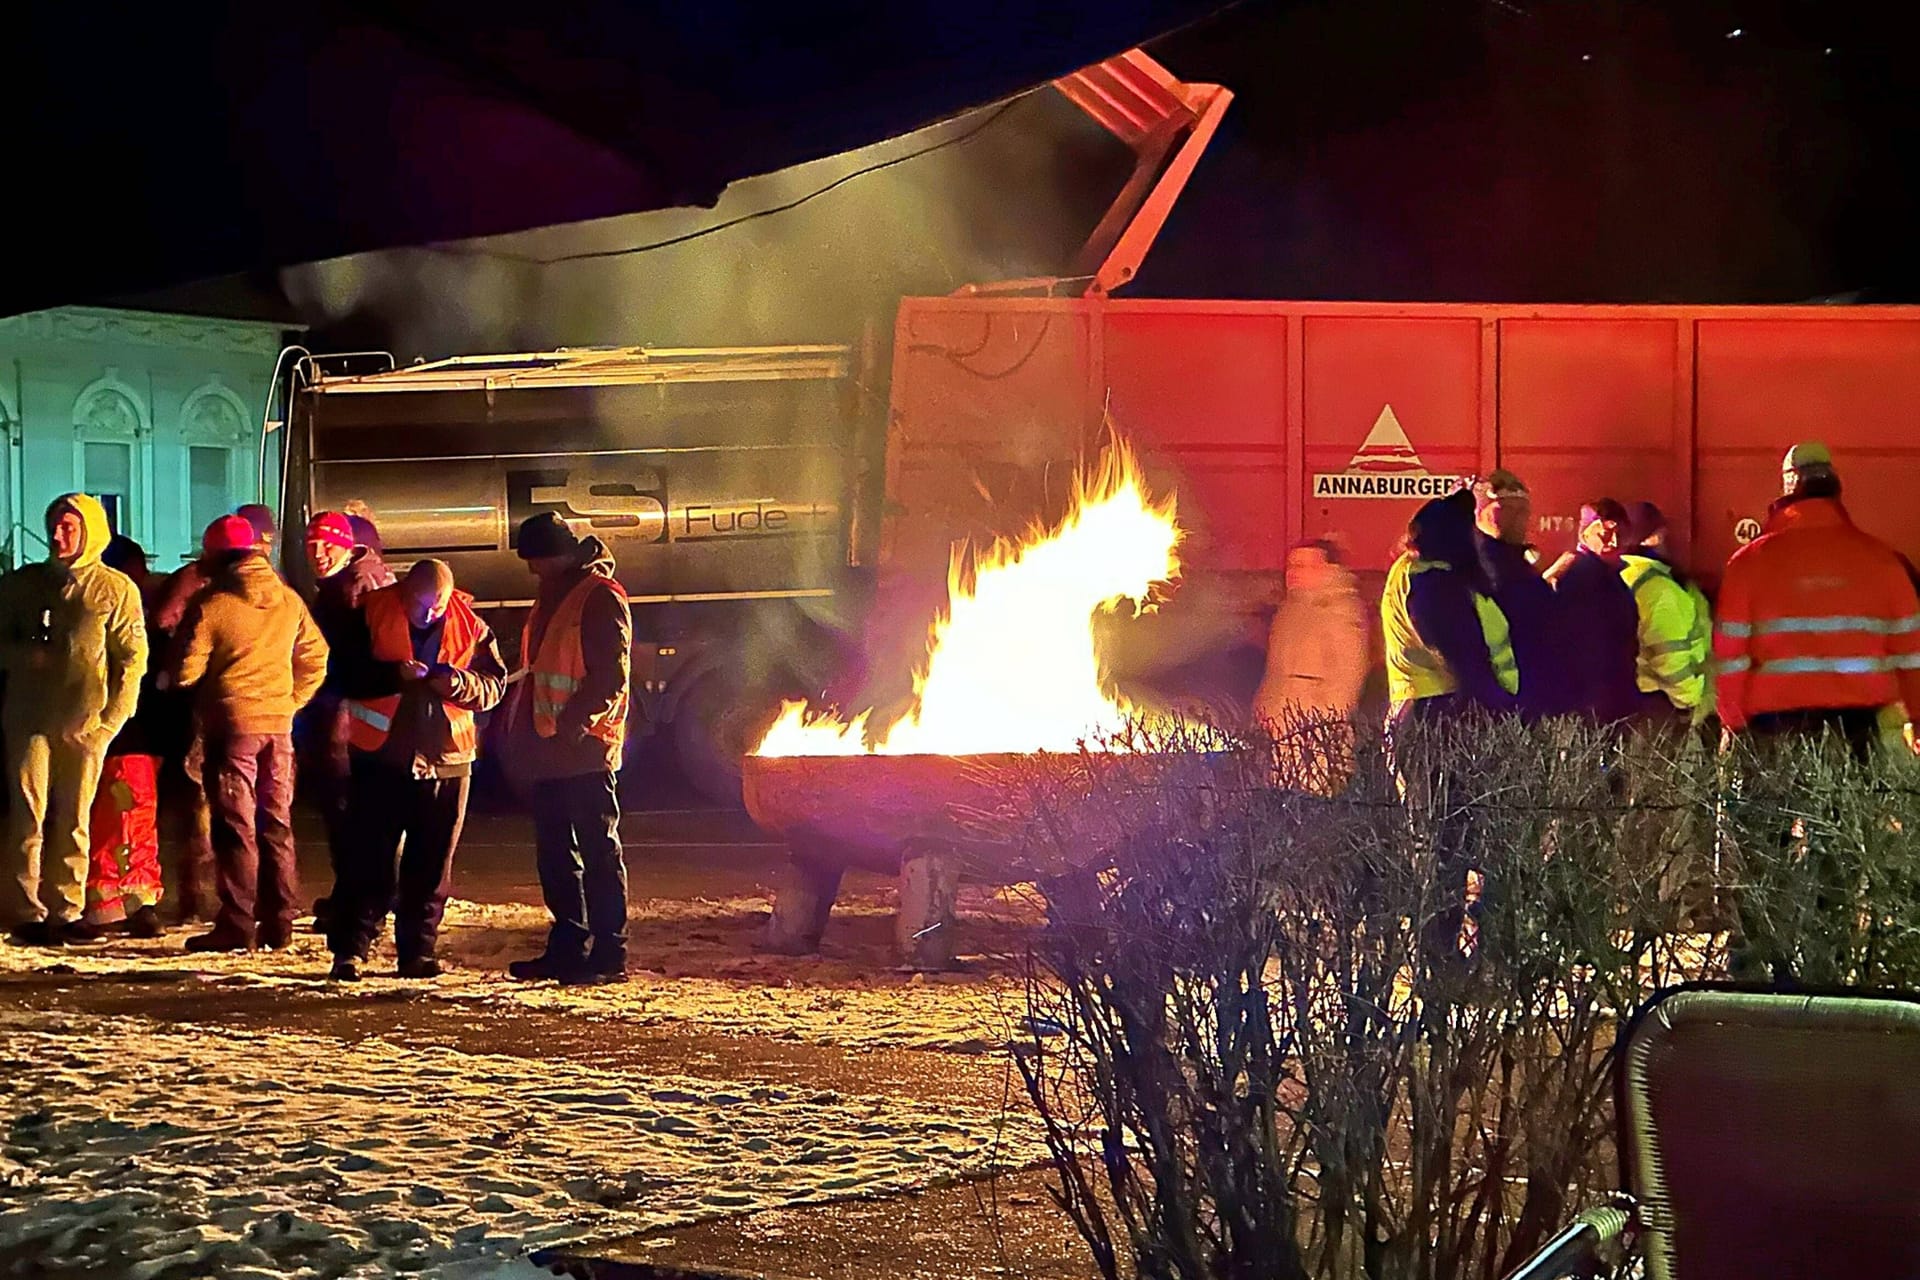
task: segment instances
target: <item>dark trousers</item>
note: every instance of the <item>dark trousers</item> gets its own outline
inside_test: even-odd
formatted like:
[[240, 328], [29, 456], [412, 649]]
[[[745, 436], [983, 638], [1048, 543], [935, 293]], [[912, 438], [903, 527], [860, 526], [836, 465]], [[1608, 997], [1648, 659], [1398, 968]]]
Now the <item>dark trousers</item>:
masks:
[[[1831, 736], [1857, 762], [1869, 760], [1880, 735], [1876, 708], [1817, 708], [1753, 715], [1746, 729], [1763, 759], [1797, 741]], [[1823, 953], [1805, 955], [1803, 965], [1797, 967], [1784, 944], [1774, 937], [1768, 923], [1741, 897], [1735, 898], [1738, 929], [1729, 957], [1735, 978], [1758, 981], [1770, 976], [1775, 985], [1790, 986], [1804, 980], [1817, 985], [1833, 985], [1841, 980], [1837, 956]], [[1790, 860], [1800, 848], [1812, 859], [1815, 913], [1822, 915], [1851, 908], [1852, 892], [1844, 881], [1833, 851], [1807, 834], [1811, 821], [1797, 833], [1791, 824], [1778, 835], [1774, 856]], [[1802, 806], [1793, 797], [1792, 765], [1762, 773], [1779, 792], [1770, 798], [1781, 812], [1791, 813]]]
[[159, 774], [160, 808], [163, 854], [171, 852], [170, 865], [163, 864], [163, 869], [172, 873], [172, 884], [163, 897], [182, 920], [214, 920], [219, 908], [217, 863], [212, 848], [210, 807], [205, 782], [205, 743], [197, 735], [183, 753], [164, 759]]
[[290, 932], [299, 894], [291, 814], [296, 772], [293, 744], [290, 734], [238, 734], [207, 737], [203, 779], [212, 817], [212, 846], [217, 866], [220, 906], [215, 928], [230, 935], [252, 938], [257, 928], [281, 935]]
[[329, 946], [336, 957], [365, 958], [389, 908], [394, 911], [396, 946], [401, 960], [432, 957], [451, 885], [453, 862], [469, 795], [469, 777], [421, 779], [372, 755], [356, 752], [351, 756], [347, 843], [341, 845], [330, 912]]
[[343, 860], [354, 837], [349, 811], [351, 788], [343, 701], [325, 690], [295, 718], [295, 741], [300, 763], [302, 791], [305, 798], [319, 809], [328, 843], [329, 865], [334, 884], [329, 896], [337, 895]]
[[613, 773], [603, 772], [535, 782], [532, 789], [538, 868], [545, 904], [553, 918], [548, 945], [549, 953], [574, 957], [584, 955], [591, 939], [596, 959], [624, 960], [627, 913], [627, 880], [619, 834], [619, 809]]

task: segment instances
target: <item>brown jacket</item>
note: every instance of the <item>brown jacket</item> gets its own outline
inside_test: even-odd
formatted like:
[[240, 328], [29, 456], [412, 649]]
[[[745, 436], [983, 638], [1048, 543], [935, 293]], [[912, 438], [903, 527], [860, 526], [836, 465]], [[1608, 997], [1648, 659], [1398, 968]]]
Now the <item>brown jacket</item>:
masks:
[[211, 585], [189, 610], [174, 674], [176, 685], [196, 688], [200, 722], [209, 733], [226, 735], [289, 734], [294, 714], [314, 696], [325, 677], [328, 647], [305, 604], [260, 555], [250, 554], [215, 576]]

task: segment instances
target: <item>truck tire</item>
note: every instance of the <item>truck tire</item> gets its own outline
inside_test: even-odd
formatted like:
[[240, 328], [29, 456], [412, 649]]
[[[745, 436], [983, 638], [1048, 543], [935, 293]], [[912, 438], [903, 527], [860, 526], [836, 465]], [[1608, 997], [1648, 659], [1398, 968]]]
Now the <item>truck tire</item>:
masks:
[[777, 715], [780, 698], [737, 689], [715, 672], [701, 679], [677, 702], [672, 721], [673, 742], [683, 776], [702, 798], [730, 808], [743, 808], [741, 758], [758, 743]]

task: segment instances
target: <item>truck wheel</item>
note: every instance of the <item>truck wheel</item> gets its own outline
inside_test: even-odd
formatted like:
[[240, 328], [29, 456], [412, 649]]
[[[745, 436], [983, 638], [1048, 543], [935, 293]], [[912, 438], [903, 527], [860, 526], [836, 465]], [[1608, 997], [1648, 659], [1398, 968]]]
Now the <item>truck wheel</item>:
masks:
[[718, 804], [736, 808], [743, 807], [741, 760], [771, 725], [778, 711], [779, 699], [734, 690], [718, 677], [708, 676], [689, 690], [676, 707], [672, 724], [673, 740], [683, 776], [702, 796]]

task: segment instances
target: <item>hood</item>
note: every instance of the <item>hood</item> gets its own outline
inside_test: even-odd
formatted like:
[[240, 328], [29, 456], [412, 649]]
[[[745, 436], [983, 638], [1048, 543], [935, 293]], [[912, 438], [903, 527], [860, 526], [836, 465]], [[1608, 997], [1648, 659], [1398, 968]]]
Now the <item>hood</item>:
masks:
[[603, 541], [596, 536], [589, 535], [580, 542], [580, 565], [583, 572], [611, 579], [615, 576], [616, 564], [614, 557]]
[[541, 579], [536, 594], [538, 600], [550, 604], [556, 603], [575, 587], [583, 577], [594, 576], [615, 580], [616, 564], [613, 554], [601, 539], [592, 534], [579, 541], [576, 550], [576, 567], [572, 572], [549, 579]]
[[1775, 500], [1770, 507], [1765, 532], [1770, 533], [1793, 528], [1828, 527], [1851, 524], [1850, 518], [1839, 498], [1787, 495]]
[[[77, 569], [99, 562], [113, 537], [104, 506], [98, 499], [83, 493], [68, 493], [54, 500], [47, 509], [45, 523], [50, 525], [58, 514], [68, 509], [80, 515], [84, 529], [81, 549], [71, 562], [65, 562], [69, 568]], [[50, 553], [49, 559], [58, 559]]]
[[372, 590], [392, 584], [395, 580], [385, 564], [383, 556], [378, 550], [366, 545], [357, 545], [353, 550], [347, 567], [337, 576], [345, 579], [358, 581]]
[[285, 587], [265, 557], [257, 552], [249, 552], [221, 573], [220, 589], [239, 598], [244, 603], [257, 609], [266, 610], [277, 606], [283, 601]]

